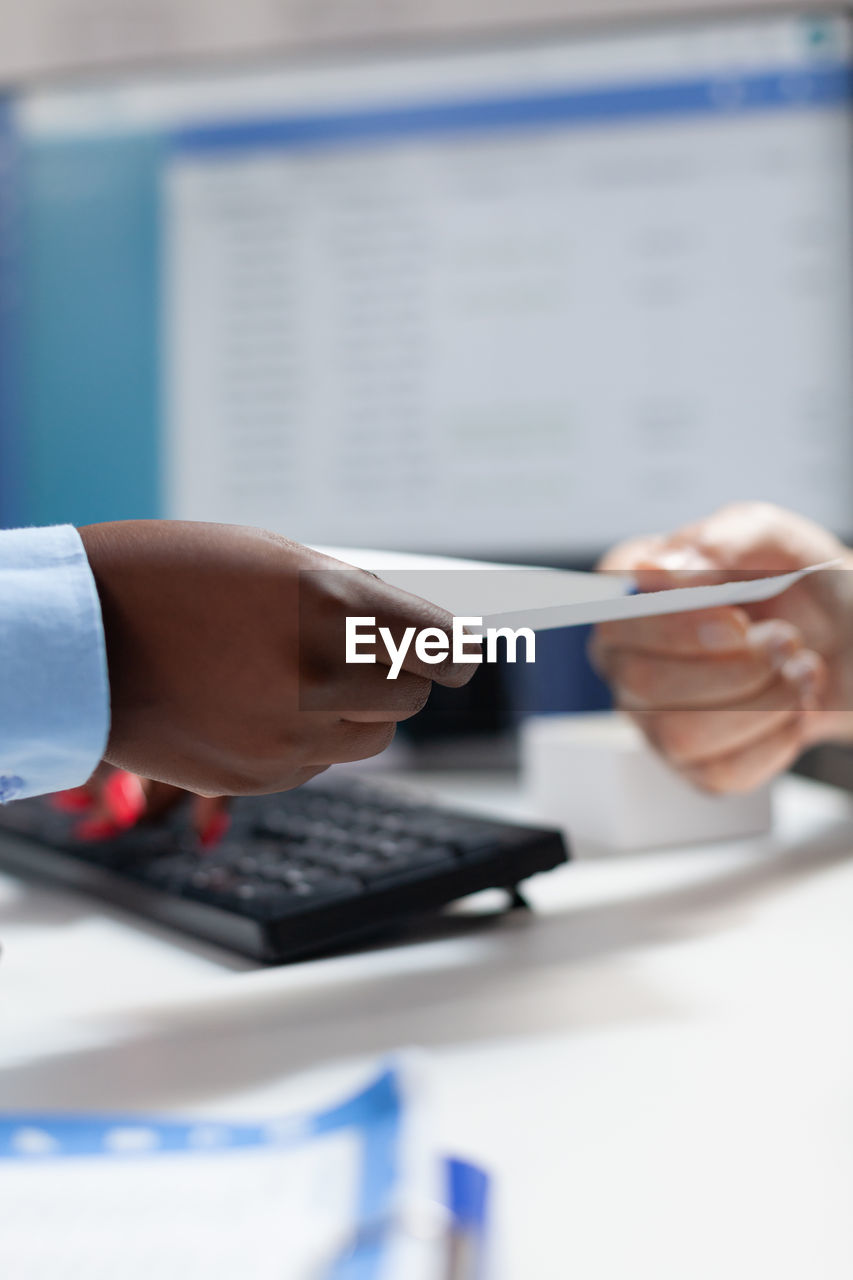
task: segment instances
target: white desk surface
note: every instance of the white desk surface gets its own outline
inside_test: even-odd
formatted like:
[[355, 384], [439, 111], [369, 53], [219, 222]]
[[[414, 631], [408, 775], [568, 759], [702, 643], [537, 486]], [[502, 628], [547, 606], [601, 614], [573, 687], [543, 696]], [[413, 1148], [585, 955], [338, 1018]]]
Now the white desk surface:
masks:
[[[813, 783], [788, 778], [778, 789], [775, 834], [747, 843], [579, 862], [529, 883], [535, 910], [472, 927], [457, 919], [404, 945], [265, 971], [73, 895], [0, 877], [0, 1108], [89, 1107], [243, 1115], [275, 1112], [297, 1076], [312, 1071], [305, 1093], [330, 1095], [362, 1065], [400, 1046], [423, 1045], [433, 1060], [437, 1124], [446, 1147], [483, 1159], [496, 1175], [500, 1280], [850, 1280], [853, 1270], [853, 809], [850, 799]], [[511, 782], [456, 776], [422, 784], [443, 798], [523, 814], [524, 801]]]

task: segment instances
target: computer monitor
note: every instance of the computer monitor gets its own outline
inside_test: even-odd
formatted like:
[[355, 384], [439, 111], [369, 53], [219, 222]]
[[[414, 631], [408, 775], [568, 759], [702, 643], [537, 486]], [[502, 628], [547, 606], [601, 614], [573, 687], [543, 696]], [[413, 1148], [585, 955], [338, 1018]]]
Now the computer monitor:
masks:
[[786, 15], [641, 25], [621, 31], [344, 55], [278, 65], [141, 74], [39, 86], [8, 98], [0, 117], [0, 243], [5, 518], [41, 522], [161, 514], [266, 525], [304, 541], [452, 552], [526, 561], [583, 562], [619, 537], [692, 519], [725, 501], [759, 497], [795, 507], [846, 535], [853, 531], [853, 274], [851, 256], [853, 54], [847, 18]]

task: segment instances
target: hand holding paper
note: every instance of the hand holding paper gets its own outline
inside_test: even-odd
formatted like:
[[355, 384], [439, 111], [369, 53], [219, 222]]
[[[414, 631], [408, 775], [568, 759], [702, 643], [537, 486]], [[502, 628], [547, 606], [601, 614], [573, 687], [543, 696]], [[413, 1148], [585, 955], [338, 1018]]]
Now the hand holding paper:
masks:
[[[725, 576], [783, 572], [785, 576], [736, 584], [741, 593], [725, 587], [714, 611], [601, 625], [592, 649], [598, 666], [612, 683], [617, 700], [627, 708], [668, 761], [702, 788], [714, 791], [745, 791], [757, 786], [791, 763], [805, 746], [830, 738], [853, 736], [853, 666], [850, 643], [853, 609], [849, 553], [836, 538], [803, 518], [767, 504], [751, 503], [724, 508], [713, 516], [666, 537], [646, 538], [618, 547], [605, 558], [604, 569], [635, 574], [641, 588], [660, 588], [670, 583], [709, 584], [670, 593], [685, 600], [692, 590], [714, 593]], [[815, 574], [828, 560], [834, 568]]]
[[592, 652], [597, 665], [613, 686], [616, 700], [630, 711], [662, 754], [700, 787], [714, 791], [749, 790], [788, 765], [807, 745], [833, 737], [853, 738], [853, 597], [850, 553], [835, 537], [803, 518], [765, 503], [729, 506], [708, 519], [669, 535], [640, 539], [617, 548], [606, 557], [598, 573], [576, 573], [379, 552], [339, 550], [330, 554], [378, 573], [392, 585], [435, 602], [457, 616], [482, 616], [484, 626], [543, 629], [590, 623], [600, 624]]
[[677, 573], [668, 587], [658, 583], [653, 590], [638, 592], [635, 574], [606, 571], [596, 573], [516, 566], [433, 556], [414, 555], [362, 549], [318, 547], [319, 551], [345, 563], [374, 572], [388, 584], [437, 605], [458, 617], [480, 617], [485, 627], [526, 627], [539, 631], [606, 622], [619, 622], [771, 600], [787, 590], [804, 577], [835, 565], [837, 561], [806, 566], [785, 574], [773, 573], [752, 578], [679, 586]]

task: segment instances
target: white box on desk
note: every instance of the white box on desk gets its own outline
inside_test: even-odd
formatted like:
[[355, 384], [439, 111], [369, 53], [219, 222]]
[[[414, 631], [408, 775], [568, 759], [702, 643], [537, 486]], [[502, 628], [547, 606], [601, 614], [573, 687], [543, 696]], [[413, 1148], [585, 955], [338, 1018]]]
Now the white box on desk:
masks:
[[633, 723], [621, 713], [606, 712], [580, 715], [552, 715], [529, 718], [522, 726], [522, 765], [526, 792], [540, 818], [559, 826], [582, 843], [620, 851], [702, 843], [764, 834], [771, 826], [771, 790], [767, 786], [747, 795], [715, 796], [703, 794], [679, 776], [657, 756]]

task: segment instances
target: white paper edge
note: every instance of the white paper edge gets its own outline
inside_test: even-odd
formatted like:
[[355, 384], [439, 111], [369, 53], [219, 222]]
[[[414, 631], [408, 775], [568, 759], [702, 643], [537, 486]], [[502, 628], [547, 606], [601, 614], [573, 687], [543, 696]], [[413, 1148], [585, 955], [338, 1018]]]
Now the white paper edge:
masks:
[[484, 618], [484, 626], [526, 626], [535, 631], [571, 626], [692, 612], [717, 607], [756, 603], [777, 597], [808, 575], [841, 565], [838, 559], [784, 574], [754, 579], [628, 595], [610, 600], [598, 600], [523, 611], [509, 611]]

